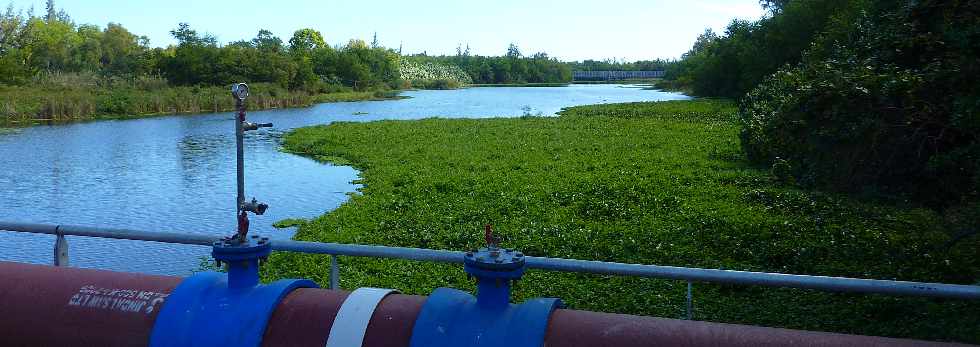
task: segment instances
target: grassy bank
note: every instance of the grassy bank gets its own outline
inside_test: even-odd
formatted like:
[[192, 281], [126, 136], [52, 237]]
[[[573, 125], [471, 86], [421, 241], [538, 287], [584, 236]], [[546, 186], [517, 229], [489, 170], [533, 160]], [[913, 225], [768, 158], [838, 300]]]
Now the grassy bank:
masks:
[[[436, 119], [347, 123], [299, 129], [285, 137], [286, 150], [352, 165], [362, 171], [363, 190], [339, 208], [300, 226], [295, 238], [305, 240], [465, 250], [481, 246], [483, 224], [493, 224], [505, 246], [520, 249], [528, 255], [695, 267], [903, 280], [975, 283], [980, 279], [980, 241], [975, 236], [950, 245], [946, 221], [932, 210], [865, 201], [784, 186], [772, 180], [768, 171], [748, 166], [741, 155], [733, 105], [727, 101], [702, 100], [575, 107], [564, 111], [560, 117], [533, 117], [502, 119]], [[980, 342], [980, 302], [824, 293], [814, 291], [695, 283], [694, 288], [695, 319], [898, 337]], [[685, 282], [531, 271], [517, 287], [518, 300], [538, 296], [562, 297], [572, 308], [678, 318], [684, 315]], [[473, 289], [460, 267], [410, 262], [342, 257], [341, 287], [394, 287], [411, 294], [426, 294], [438, 286]], [[326, 284], [329, 270], [327, 257], [276, 253], [266, 268], [268, 278], [304, 276]]]
[[[158, 115], [232, 111], [234, 107], [234, 101], [227, 87], [174, 87], [163, 85], [144, 86], [136, 83], [119, 86], [79, 85], [56, 85], [46, 84], [28, 87], [0, 86], [0, 125], [28, 125], [40, 122], [66, 122], [98, 119], [142, 117]], [[322, 94], [313, 94], [303, 91], [291, 91], [273, 84], [259, 83], [250, 85], [249, 109], [259, 109], [305, 107], [316, 103], [391, 99], [398, 98], [397, 92], [381, 91], [340, 91]]]

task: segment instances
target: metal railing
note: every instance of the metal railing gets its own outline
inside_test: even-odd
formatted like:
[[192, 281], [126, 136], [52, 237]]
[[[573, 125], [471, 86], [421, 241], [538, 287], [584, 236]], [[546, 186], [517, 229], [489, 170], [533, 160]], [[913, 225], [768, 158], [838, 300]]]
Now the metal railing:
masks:
[[[980, 298], [980, 286], [817, 276], [650, 265], [634, 264], [528, 256], [526, 260], [527, 267], [552, 271], [679, 280], [687, 282], [686, 312], [688, 320], [693, 318], [693, 282], [700, 282], [808, 289], [833, 292], [846, 292], [976, 300]], [[336, 256], [348, 256], [397, 259], [449, 263], [462, 263], [466, 252], [399, 247], [278, 240], [272, 243], [273, 250], [326, 255], [331, 256], [330, 289], [339, 289], [339, 271]], [[29, 233], [56, 235], [54, 265], [67, 266], [68, 260], [66, 235], [115, 239], [121, 239], [160, 242], [164, 243], [209, 246], [219, 238], [215, 236], [64, 225], [0, 222], [0, 230]]]

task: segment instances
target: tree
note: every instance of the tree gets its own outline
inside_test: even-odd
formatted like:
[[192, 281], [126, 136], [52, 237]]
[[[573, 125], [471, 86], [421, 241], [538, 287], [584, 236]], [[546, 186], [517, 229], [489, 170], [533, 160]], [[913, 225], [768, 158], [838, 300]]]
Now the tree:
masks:
[[315, 49], [319, 49], [326, 46], [325, 42], [320, 32], [309, 28], [306, 28], [295, 31], [291, 39], [289, 40], [290, 50], [294, 52], [300, 52], [307, 54]]
[[46, 13], [45, 20], [49, 22], [57, 20], [57, 11], [55, 5], [54, 0], [46, 0]]
[[281, 39], [275, 36], [269, 31], [264, 29], [260, 29], [256, 37], [252, 41], [254, 46], [261, 51], [266, 52], [278, 52], [282, 51], [283, 45]]
[[97, 26], [91, 25], [80, 25], [77, 29], [77, 33], [79, 38], [80, 44], [71, 51], [71, 60], [69, 64], [69, 69], [73, 71], [97, 71], [101, 69], [102, 65], [101, 60], [103, 53], [102, 41], [103, 33]]
[[785, 6], [791, 1], [789, 0], [760, 0], [760, 3], [763, 8], [770, 11], [772, 14], [776, 14], [780, 13]]
[[191, 29], [188, 23], [182, 23], [178, 23], [178, 27], [170, 31], [171, 35], [177, 40], [179, 46], [188, 45], [211, 45], [216, 44], [215, 38], [209, 35], [200, 36], [196, 31]]
[[522, 56], [520, 51], [518, 47], [515, 43], [510, 43], [507, 50], [506, 56], [509, 58], [519, 58]]
[[102, 53], [101, 58], [101, 62], [108, 70], [117, 73], [130, 72], [134, 69], [135, 58], [144, 48], [140, 45], [139, 38], [130, 32], [121, 25], [114, 23], [109, 23], [103, 33], [101, 43]]
[[693, 46], [684, 56], [696, 55], [700, 53], [705, 51], [708, 47], [718, 39], [718, 35], [710, 28], [707, 28], [703, 33], [699, 35], [695, 42]]
[[0, 56], [12, 49], [16, 48], [16, 44], [18, 39], [18, 35], [23, 25], [24, 19], [19, 11], [15, 12], [12, 1], [0, 16]]

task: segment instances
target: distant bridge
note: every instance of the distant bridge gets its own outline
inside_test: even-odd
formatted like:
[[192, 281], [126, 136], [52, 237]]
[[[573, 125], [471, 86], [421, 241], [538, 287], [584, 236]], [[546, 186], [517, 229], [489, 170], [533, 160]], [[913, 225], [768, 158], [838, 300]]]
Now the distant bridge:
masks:
[[665, 70], [653, 70], [651, 71], [573, 71], [573, 80], [586, 81], [609, 80], [642, 79], [664, 78]]

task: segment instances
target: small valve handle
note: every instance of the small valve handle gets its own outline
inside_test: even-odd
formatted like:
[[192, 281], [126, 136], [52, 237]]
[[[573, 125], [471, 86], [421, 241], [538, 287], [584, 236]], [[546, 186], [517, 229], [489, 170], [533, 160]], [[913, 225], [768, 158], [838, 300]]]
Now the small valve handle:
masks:
[[249, 230], [249, 222], [248, 217], [246, 211], [242, 210], [238, 218], [238, 229], [236, 235], [239, 242], [245, 241], [247, 235]]
[[498, 245], [499, 239], [494, 236], [493, 234], [492, 227], [490, 224], [486, 224], [485, 227], [485, 238], [486, 246], [489, 248], [498, 248]]
[[247, 131], [256, 130], [259, 128], [264, 127], [271, 127], [274, 125], [271, 123], [259, 123], [243, 122], [243, 130]]

